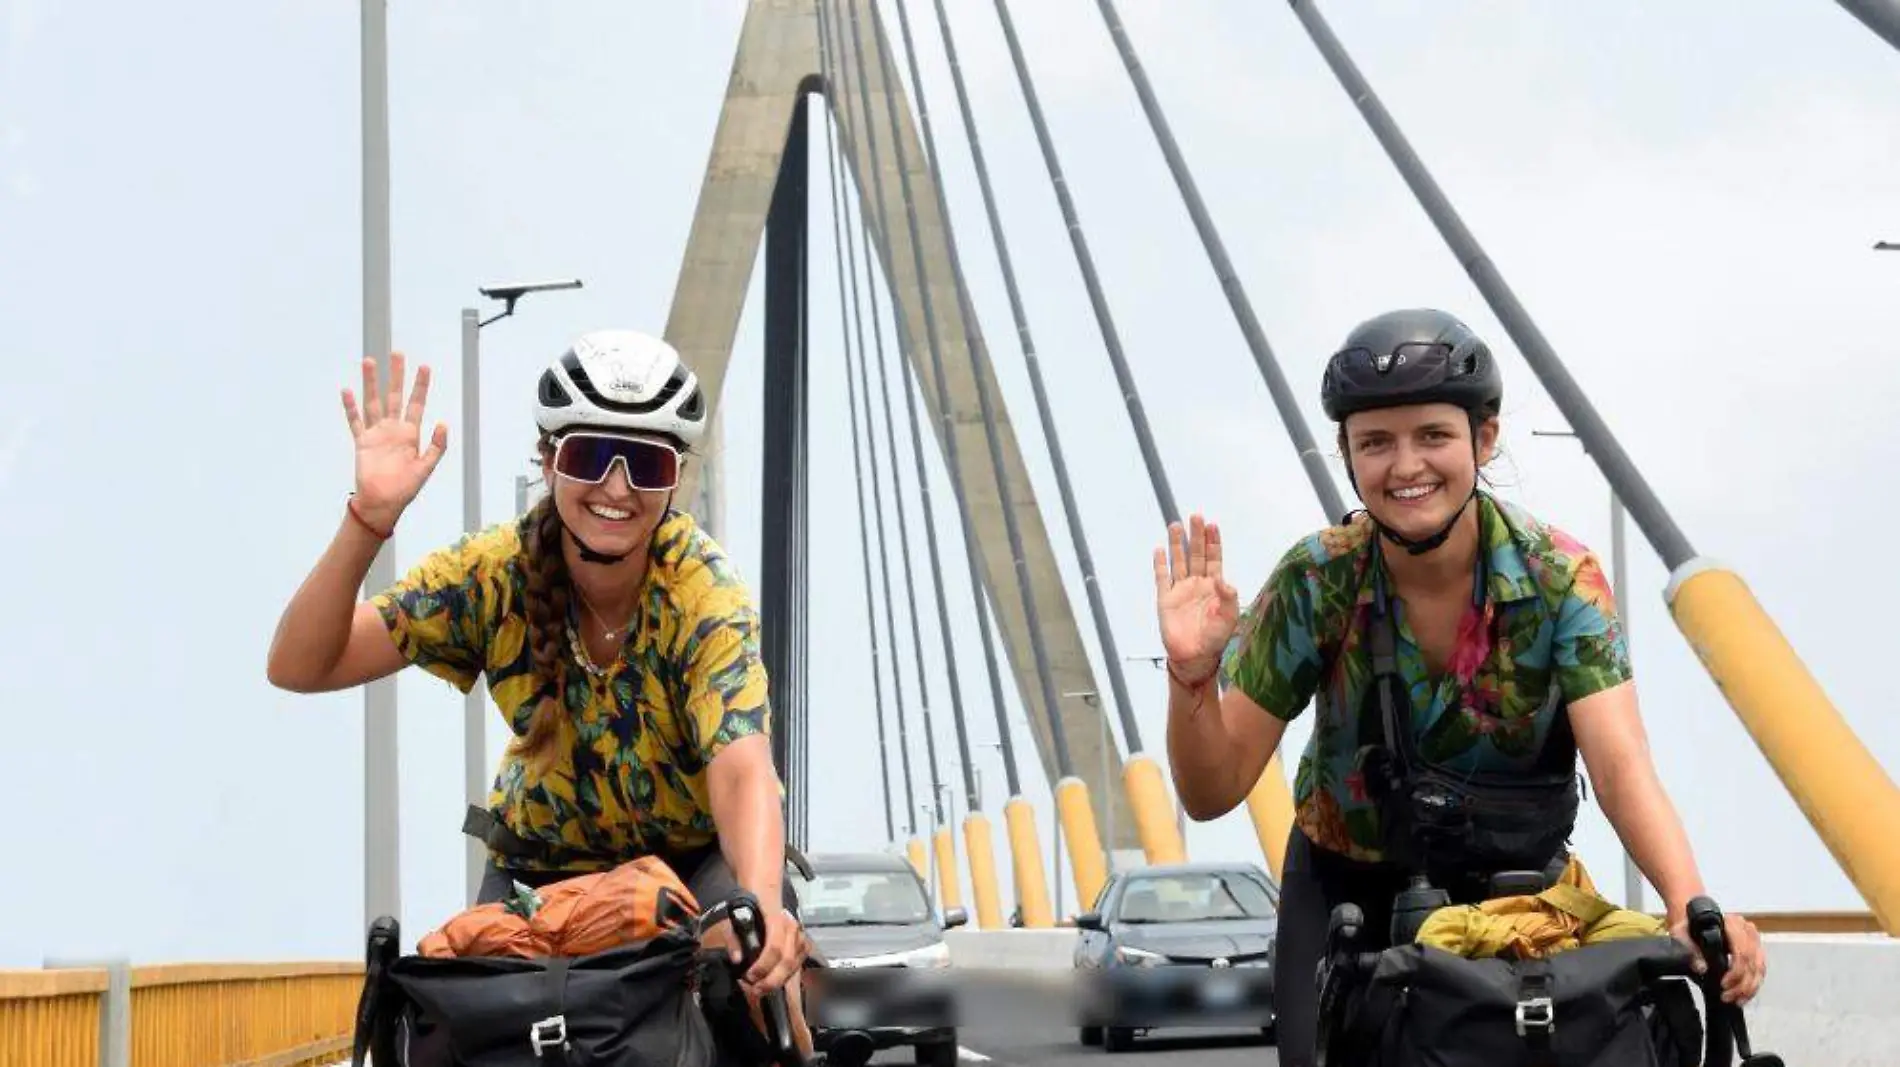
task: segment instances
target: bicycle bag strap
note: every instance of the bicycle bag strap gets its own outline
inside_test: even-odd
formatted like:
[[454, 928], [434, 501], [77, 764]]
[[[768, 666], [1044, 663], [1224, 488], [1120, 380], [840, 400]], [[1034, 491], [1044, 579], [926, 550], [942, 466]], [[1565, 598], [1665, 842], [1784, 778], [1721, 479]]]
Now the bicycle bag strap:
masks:
[[569, 961], [561, 956], [546, 959], [546, 977], [553, 1014], [531, 1025], [529, 1035], [529, 1044], [538, 1060], [547, 1067], [567, 1067], [569, 1047], [565, 1012], [566, 990]]
[[1526, 1067], [1557, 1067], [1551, 1039], [1557, 1024], [1551, 992], [1548, 964], [1545, 960], [1532, 958], [1519, 961], [1516, 965], [1519, 981], [1519, 991], [1515, 1014], [1515, 1027], [1517, 1035], [1524, 1040], [1527, 1051]]

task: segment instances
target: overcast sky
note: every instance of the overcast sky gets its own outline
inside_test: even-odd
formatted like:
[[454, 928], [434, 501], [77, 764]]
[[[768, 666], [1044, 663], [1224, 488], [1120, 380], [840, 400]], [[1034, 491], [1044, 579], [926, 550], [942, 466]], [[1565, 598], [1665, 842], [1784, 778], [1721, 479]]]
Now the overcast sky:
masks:
[[[0, 547], [14, 564], [0, 673], [13, 801], [10, 922], [0, 923], [0, 966], [37, 966], [45, 954], [125, 953], [138, 960], [355, 958], [361, 950], [361, 695], [284, 695], [264, 680], [266, 649], [281, 607], [338, 525], [353, 466], [337, 395], [361, 354], [357, 5], [5, 0], [0, 12], [0, 481], [11, 507]], [[1530, 4], [1456, 0], [1327, 3], [1334, 29], [1697, 550], [1738, 568], [1879, 761], [1900, 766], [1886, 641], [1871, 623], [1900, 588], [1877, 554], [1892, 525], [1900, 256], [1870, 250], [1900, 232], [1900, 66], [1892, 50], [1831, 2]], [[460, 522], [458, 311], [487, 282], [571, 274], [587, 288], [537, 299], [484, 333], [484, 516], [505, 519], [529, 450], [533, 376], [571, 333], [602, 326], [663, 329], [745, 3], [480, 3], [391, 5], [395, 343], [439, 368], [431, 415], [451, 422], [451, 454], [400, 528], [399, 566], [456, 536]], [[1466, 316], [1503, 354], [1508, 385], [1500, 488], [1608, 554], [1606, 484], [1574, 442], [1531, 437], [1565, 425], [1284, 4], [1124, 0], [1121, 11], [1275, 349], [1323, 442], [1316, 390], [1323, 357], [1355, 321], [1392, 306], [1440, 305]], [[1175, 494], [1224, 524], [1232, 579], [1249, 597], [1287, 545], [1323, 520], [1092, 2], [1037, 0], [1012, 9]], [[1158, 649], [1149, 558], [1161, 521], [1016, 87], [992, 4], [956, 0], [951, 14], [1117, 642], [1131, 657]], [[1632, 528], [1629, 611], [1643, 705], [1659, 763], [1714, 892], [1733, 909], [1864, 907], [1675, 628], [1663, 605], [1664, 568]], [[878, 848], [884, 836], [824, 161], [814, 162], [812, 568], [814, 762], [810, 811], [824, 848]], [[404, 921], [413, 939], [461, 905], [460, 695], [415, 671], [400, 681]], [[1098, 653], [928, 4], [910, 7], [969, 279], [1086, 642]], [[756, 284], [726, 389], [730, 550], [756, 581], [760, 318]], [[995, 736], [955, 516], [943, 511], [939, 533], [972, 738]], [[1196, 857], [1260, 858], [1244, 810], [1189, 832]], [[919, 614], [942, 755], [956, 751], [928, 584]], [[1163, 745], [1161, 674], [1133, 663], [1128, 679], [1149, 748]], [[1615, 839], [1592, 809], [1580, 845], [1601, 884], [1619, 891]], [[1000, 762], [981, 747], [990, 810], [1000, 801]], [[1047, 785], [1027, 791], [1048, 826]]]

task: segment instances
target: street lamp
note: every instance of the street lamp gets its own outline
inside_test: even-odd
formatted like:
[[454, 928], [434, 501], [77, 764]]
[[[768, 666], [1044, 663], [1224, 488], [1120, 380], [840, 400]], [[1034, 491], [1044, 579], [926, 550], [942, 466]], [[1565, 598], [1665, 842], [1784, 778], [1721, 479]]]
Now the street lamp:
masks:
[[[1625, 536], [1624, 507], [1612, 484], [1610, 492], [1612, 574], [1611, 578], [1612, 596], [1618, 601], [1627, 646], [1631, 623], [1631, 610], [1623, 603], [1627, 591], [1626, 576], [1627, 558]], [[1643, 880], [1633, 858], [1625, 847], [1624, 857], [1625, 909], [1640, 910], [1643, 897]], [[1532, 437], [1564, 437], [1580, 439], [1574, 431], [1544, 431], [1532, 430]]]
[[[505, 302], [503, 310], [483, 321], [473, 307], [461, 310], [463, 508], [465, 533], [473, 534], [481, 528], [479, 333], [482, 328], [502, 318], [512, 316], [518, 301], [528, 293], [581, 288], [579, 278], [483, 287], [478, 290], [484, 297]], [[465, 697], [464, 721], [465, 792], [468, 805], [482, 806], [486, 763], [484, 700], [479, 688], [472, 687]], [[477, 898], [486, 859], [484, 844], [470, 837], [466, 847], [467, 902], [472, 906]], [[524, 488], [517, 482], [518, 501]]]

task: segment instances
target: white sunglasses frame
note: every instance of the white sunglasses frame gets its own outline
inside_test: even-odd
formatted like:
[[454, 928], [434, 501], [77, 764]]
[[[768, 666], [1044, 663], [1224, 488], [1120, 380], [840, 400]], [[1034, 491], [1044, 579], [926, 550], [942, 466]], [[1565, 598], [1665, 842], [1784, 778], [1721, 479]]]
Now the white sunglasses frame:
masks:
[[[574, 430], [560, 435], [552, 440], [553, 448], [550, 458], [550, 468], [557, 477], [579, 484], [601, 485], [610, 477], [615, 468], [619, 468], [630, 489], [636, 492], [670, 492], [678, 488], [678, 476], [684, 465], [686, 455], [667, 442], [647, 437], [587, 430]], [[558, 462], [559, 451], [569, 439], [595, 439], [634, 442], [670, 453], [674, 458], [675, 477], [672, 485], [654, 488], [635, 485], [629, 467], [624, 457], [616, 455], [598, 480], [582, 479], [561, 471]]]

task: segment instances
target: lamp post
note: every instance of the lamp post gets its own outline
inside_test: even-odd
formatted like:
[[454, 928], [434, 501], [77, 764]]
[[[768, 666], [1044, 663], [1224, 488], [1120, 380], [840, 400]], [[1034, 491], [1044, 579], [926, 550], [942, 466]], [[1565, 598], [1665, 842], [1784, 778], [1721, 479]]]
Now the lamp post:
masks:
[[[1625, 537], [1624, 506], [1613, 485], [1610, 490], [1610, 506], [1612, 573], [1611, 579], [1612, 595], [1622, 607], [1627, 589], [1626, 578], [1627, 555]], [[1643, 896], [1643, 878], [1633, 858], [1625, 847], [1624, 859], [1625, 909], [1641, 911]], [[1533, 431], [1531, 436], [1580, 438], [1572, 431]], [[1623, 607], [1620, 612], [1627, 647], [1631, 624], [1630, 610]]]
[[[390, 146], [386, 0], [360, 0], [359, 76], [361, 157], [362, 352], [373, 355], [382, 387], [386, 389], [392, 341]], [[381, 916], [401, 916], [397, 699], [396, 678], [388, 677], [364, 685], [364, 881], [365, 927]], [[387, 588], [396, 579], [394, 538], [384, 543], [372, 561], [365, 578], [364, 593], [370, 596]]]
[[[517, 303], [527, 293], [581, 288], [579, 279], [561, 280], [485, 287], [478, 290], [485, 298], [504, 301], [504, 309], [484, 321], [472, 307], [461, 310], [463, 516], [465, 533], [473, 534], [481, 528], [479, 337], [481, 328], [513, 314]], [[473, 686], [465, 696], [464, 719], [464, 768], [466, 803], [475, 808], [483, 805], [486, 752], [483, 694]], [[471, 906], [476, 901], [486, 859], [484, 843], [469, 837], [466, 843], [466, 899]], [[524, 480], [517, 480], [517, 502], [525, 496]]]

